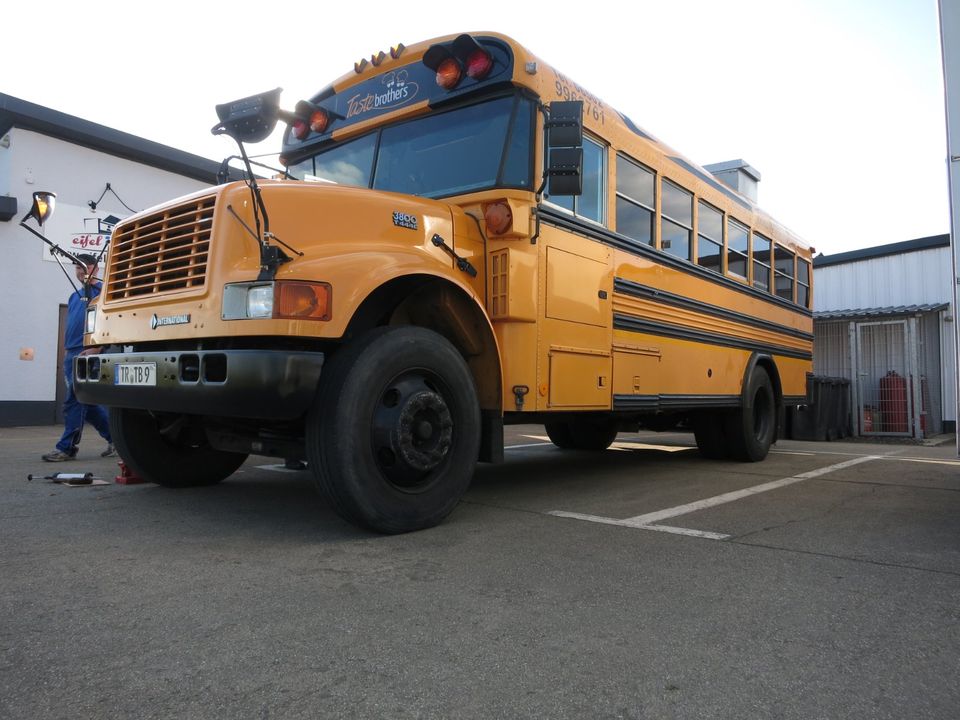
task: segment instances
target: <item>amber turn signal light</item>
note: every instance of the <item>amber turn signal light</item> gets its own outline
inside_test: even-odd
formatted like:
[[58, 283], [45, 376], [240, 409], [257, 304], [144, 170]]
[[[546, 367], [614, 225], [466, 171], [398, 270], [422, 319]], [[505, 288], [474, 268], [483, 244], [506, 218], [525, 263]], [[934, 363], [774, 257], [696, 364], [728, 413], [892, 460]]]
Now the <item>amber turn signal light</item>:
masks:
[[313, 283], [294, 281], [278, 281], [276, 285], [276, 302], [274, 310], [274, 318], [322, 320], [329, 320], [331, 316], [332, 287], [327, 283]]
[[484, 219], [488, 232], [492, 234], [499, 235], [512, 230], [512, 212], [508, 204], [503, 201], [496, 201], [484, 206]]

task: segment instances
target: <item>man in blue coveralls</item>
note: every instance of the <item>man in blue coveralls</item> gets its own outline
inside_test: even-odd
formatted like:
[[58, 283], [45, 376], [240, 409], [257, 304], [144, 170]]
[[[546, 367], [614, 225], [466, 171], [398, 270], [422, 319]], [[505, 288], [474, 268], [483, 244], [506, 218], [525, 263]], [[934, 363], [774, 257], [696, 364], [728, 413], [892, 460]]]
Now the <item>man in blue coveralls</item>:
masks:
[[90, 301], [100, 295], [101, 283], [97, 280], [98, 260], [94, 255], [82, 254], [75, 257], [84, 264], [75, 264], [76, 275], [81, 287], [71, 295], [68, 304], [66, 327], [64, 339], [65, 350], [64, 373], [68, 392], [64, 404], [65, 430], [54, 451], [42, 456], [43, 461], [57, 462], [75, 459], [85, 422], [89, 422], [107, 442], [107, 447], [101, 454], [102, 458], [116, 455], [111, 438], [107, 413], [102, 406], [81, 404], [75, 396], [73, 386], [73, 359], [83, 351], [83, 338], [87, 307]]

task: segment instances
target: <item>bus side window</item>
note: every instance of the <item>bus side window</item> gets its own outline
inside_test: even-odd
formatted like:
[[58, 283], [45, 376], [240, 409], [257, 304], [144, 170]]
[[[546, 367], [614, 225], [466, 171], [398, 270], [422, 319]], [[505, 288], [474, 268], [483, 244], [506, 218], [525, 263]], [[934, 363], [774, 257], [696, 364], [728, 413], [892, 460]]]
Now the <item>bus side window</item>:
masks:
[[810, 263], [798, 257], [797, 262], [797, 304], [806, 308], [810, 308]]
[[697, 264], [718, 273], [722, 273], [723, 233], [723, 213], [712, 206], [703, 201], [699, 201], [698, 210], [698, 225]]
[[779, 297], [792, 301], [794, 298], [794, 255], [792, 252], [778, 244], [775, 248], [774, 260], [775, 268], [775, 294]]
[[770, 265], [771, 241], [758, 233], [754, 232], [752, 237], [753, 267], [753, 287], [769, 292], [770, 288]]
[[641, 243], [652, 246], [654, 242], [655, 194], [655, 173], [621, 155], [617, 155], [616, 164], [617, 181], [616, 196], [616, 231]]
[[662, 183], [661, 228], [661, 249], [675, 256], [690, 260], [691, 256], [692, 216], [693, 194], [664, 179]]
[[728, 224], [727, 273], [746, 280], [748, 271], [749, 229], [742, 223], [730, 218]]
[[604, 213], [607, 181], [606, 176], [606, 148], [602, 145], [588, 137], [584, 136], [583, 141], [583, 161], [582, 194], [578, 196], [546, 196], [550, 203], [573, 212], [574, 215], [588, 219], [600, 224], [604, 224]]

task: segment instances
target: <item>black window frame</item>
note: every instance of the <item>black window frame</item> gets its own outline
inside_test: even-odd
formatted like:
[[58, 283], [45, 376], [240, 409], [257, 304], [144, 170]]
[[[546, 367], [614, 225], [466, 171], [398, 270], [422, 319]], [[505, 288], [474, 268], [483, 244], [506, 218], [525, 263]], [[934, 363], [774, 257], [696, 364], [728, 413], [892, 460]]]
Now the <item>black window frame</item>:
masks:
[[[774, 284], [773, 293], [778, 297], [791, 302], [795, 302], [796, 279], [796, 265], [797, 257], [796, 253], [777, 242], [774, 248]], [[779, 250], [788, 255], [789, 254], [792, 260], [789, 274], [777, 268], [778, 259], [777, 255]], [[781, 294], [777, 280], [781, 278], [787, 278], [790, 282], [790, 297]]]
[[[751, 229], [749, 225], [728, 215], [727, 218], [727, 227], [725, 247], [726, 248], [725, 259], [725, 273], [726, 275], [739, 281], [748, 282], [750, 267], [750, 237]], [[742, 230], [746, 241], [746, 248], [745, 252], [731, 247], [731, 241], [733, 236], [733, 232], [730, 228], [731, 223]], [[744, 270], [743, 274], [738, 273], [730, 270], [730, 263], [731, 255], [735, 255], [738, 259], [742, 258]]]
[[[673, 181], [665, 177], [661, 177], [660, 198], [660, 241], [659, 250], [678, 258], [691, 261], [693, 250], [694, 222], [693, 213], [695, 194]], [[679, 218], [672, 217], [663, 211], [664, 200], [667, 196], [666, 185], [667, 185], [689, 197], [690, 203], [689, 211], [690, 215], [689, 225], [682, 223]], [[679, 228], [686, 230], [686, 255], [680, 255], [670, 249], [664, 249], [663, 244], [663, 238], [664, 220]]]
[[[751, 286], [757, 289], [767, 292], [772, 292], [771, 281], [771, 262], [774, 243], [772, 239], [760, 233], [753, 231], [751, 235], [750, 243], [751, 265]], [[755, 241], [758, 238], [767, 244], [766, 255], [766, 261], [759, 259], [756, 250]], [[757, 285], [756, 272], [758, 265], [765, 268], [766, 282], [764, 285]]]
[[[657, 181], [658, 177], [657, 172], [619, 151], [616, 155], [617, 171], [617, 184], [615, 190], [615, 210], [616, 232], [640, 243], [654, 247], [656, 242], [656, 217]], [[637, 198], [627, 193], [626, 188], [622, 188], [620, 166], [621, 161], [632, 165], [642, 172], [648, 173], [651, 177], [651, 190], [652, 196], [650, 205], [645, 204], [642, 199]], [[625, 233], [620, 224], [620, 200], [649, 214], [649, 241]]]
[[[697, 259], [696, 261], [698, 265], [721, 275], [723, 275], [725, 236], [725, 221], [726, 213], [715, 206], [700, 198], [697, 198]], [[702, 211], [705, 207], [710, 211], [718, 214], [720, 222], [720, 239], [718, 240], [705, 233], [700, 220]], [[717, 264], [716, 268], [701, 262], [701, 240], [717, 247]]]
[[[586, 192], [573, 196], [557, 196], [553, 198], [544, 192], [544, 202], [570, 213], [575, 217], [598, 225], [602, 227], [607, 227], [607, 201], [609, 190], [609, 145], [601, 139], [584, 133], [583, 137], [584, 159], [584, 189], [586, 185], [586, 148], [588, 143], [598, 147], [602, 161], [601, 176], [598, 186], [602, 194], [599, 202], [600, 218], [596, 219], [583, 213], [578, 209]], [[566, 205], [567, 200], [572, 207]], [[563, 201], [564, 205], [557, 201]], [[546, 151], [544, 157], [547, 157]]]

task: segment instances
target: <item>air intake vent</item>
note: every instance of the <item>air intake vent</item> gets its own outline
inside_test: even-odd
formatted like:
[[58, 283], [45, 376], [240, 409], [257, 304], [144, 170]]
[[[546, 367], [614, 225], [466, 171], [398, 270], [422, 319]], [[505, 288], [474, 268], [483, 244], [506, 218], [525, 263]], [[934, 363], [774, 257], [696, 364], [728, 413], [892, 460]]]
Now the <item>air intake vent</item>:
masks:
[[201, 288], [205, 285], [215, 198], [206, 197], [119, 225], [113, 236], [106, 293], [106, 302], [148, 296], [154, 296]]

